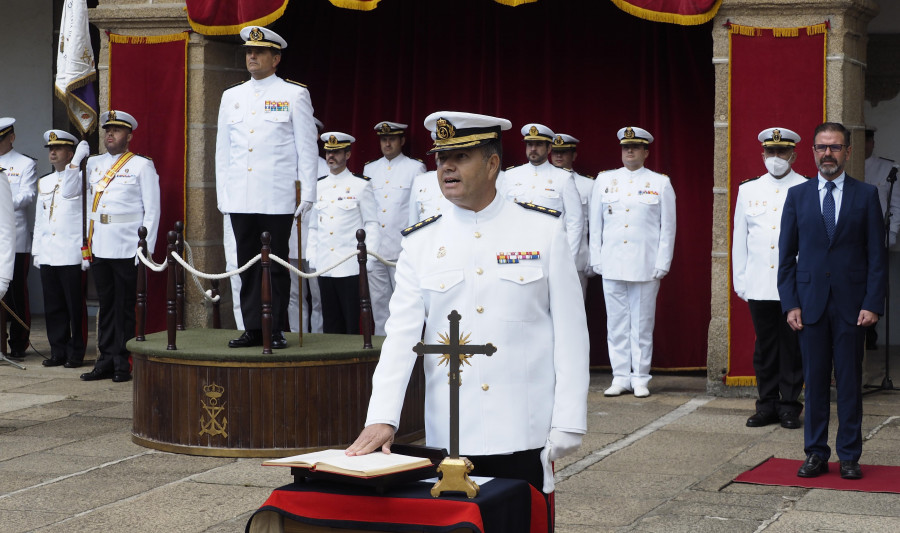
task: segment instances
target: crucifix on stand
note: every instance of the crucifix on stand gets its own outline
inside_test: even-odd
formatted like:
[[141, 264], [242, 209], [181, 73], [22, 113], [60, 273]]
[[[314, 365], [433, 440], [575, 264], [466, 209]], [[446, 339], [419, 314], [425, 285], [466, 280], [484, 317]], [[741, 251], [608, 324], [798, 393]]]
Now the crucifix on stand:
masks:
[[[442, 460], [437, 469], [443, 476], [431, 489], [431, 495], [436, 498], [445, 492], [465, 492], [468, 498], [473, 498], [479, 493], [479, 486], [467, 475], [475, 468], [469, 459], [459, 456], [459, 387], [461, 386], [460, 367], [461, 362], [471, 365], [468, 360], [472, 355], [479, 354], [490, 356], [496, 352], [496, 347], [490, 343], [483, 345], [467, 345], [468, 336], [461, 338], [459, 332], [459, 322], [462, 316], [455, 309], [448, 316], [450, 323], [449, 335], [444, 340], [446, 344], [427, 345], [420, 341], [412, 350], [421, 357], [427, 354], [442, 354], [438, 364], [448, 362], [449, 369], [450, 419], [450, 446], [449, 457]], [[465, 353], [460, 349], [465, 346]]]

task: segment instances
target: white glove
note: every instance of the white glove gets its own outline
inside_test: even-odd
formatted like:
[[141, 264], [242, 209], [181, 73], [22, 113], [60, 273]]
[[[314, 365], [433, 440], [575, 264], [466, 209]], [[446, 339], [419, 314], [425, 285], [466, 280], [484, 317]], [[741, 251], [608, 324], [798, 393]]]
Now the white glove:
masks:
[[591, 265], [586, 265], [584, 269], [583, 270], [584, 275], [588, 278], [591, 278], [596, 276], [596, 274]]
[[310, 210], [312, 206], [312, 201], [302, 201], [296, 210], [294, 214], [294, 218], [300, 218]]
[[39, 261], [38, 256], [33, 256], [33, 263], [35, 267], [35, 268], [40, 269], [40, 265]]
[[86, 271], [88, 270], [90, 266], [90, 262], [86, 259], [82, 259], [81, 266], [82, 271]]
[[9, 286], [10, 280], [0, 278], [0, 298], [3, 298], [5, 295]]
[[590, 268], [592, 268], [593, 272], [597, 274], [598, 275], [602, 276], [602, 269], [600, 265], [594, 265]]
[[90, 151], [89, 144], [84, 139], [77, 145], [71, 164], [76, 167], [79, 167], [82, 161], [85, 157], [89, 155]]
[[555, 482], [552, 462], [549, 458], [550, 447], [545, 446], [540, 454], [540, 458], [543, 469], [543, 483], [542, 492], [548, 494], [554, 491], [555, 487]]
[[653, 275], [653, 279], [657, 280], [661, 279], [666, 275], [668, 271], [666, 270], [658, 269], [654, 269]]
[[581, 446], [583, 435], [564, 431], [552, 427], [540, 456], [544, 472], [543, 488], [543, 492], [548, 494], [554, 490], [555, 485], [552, 462], [559, 458], [564, 457], [573, 453]]

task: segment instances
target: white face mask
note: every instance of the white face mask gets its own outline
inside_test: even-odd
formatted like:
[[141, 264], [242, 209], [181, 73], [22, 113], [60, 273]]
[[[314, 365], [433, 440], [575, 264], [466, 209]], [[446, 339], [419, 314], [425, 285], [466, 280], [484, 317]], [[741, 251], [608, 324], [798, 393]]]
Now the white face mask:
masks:
[[777, 156], [765, 158], [765, 165], [769, 173], [777, 177], [782, 176], [788, 172], [790, 168], [790, 162]]

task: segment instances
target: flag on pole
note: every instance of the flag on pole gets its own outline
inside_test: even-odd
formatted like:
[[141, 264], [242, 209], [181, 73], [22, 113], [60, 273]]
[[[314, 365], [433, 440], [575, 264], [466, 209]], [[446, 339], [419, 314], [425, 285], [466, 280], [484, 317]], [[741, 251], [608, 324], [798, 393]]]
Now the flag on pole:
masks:
[[66, 104], [69, 118], [82, 134], [88, 133], [97, 127], [98, 107], [96, 94], [93, 83], [97, 76], [89, 30], [88, 10], [86, 0], [66, 0], [63, 9], [57, 54], [57, 70], [54, 89], [55, 95]]

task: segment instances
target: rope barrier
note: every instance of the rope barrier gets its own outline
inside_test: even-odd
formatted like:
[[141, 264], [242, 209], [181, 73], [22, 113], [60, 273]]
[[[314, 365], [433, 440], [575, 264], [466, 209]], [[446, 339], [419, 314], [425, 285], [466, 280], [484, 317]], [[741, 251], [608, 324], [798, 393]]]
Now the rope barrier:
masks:
[[[204, 295], [205, 299], [213, 303], [217, 303], [221, 299], [221, 295], [212, 296], [212, 289], [205, 290], [200, 282], [198, 277], [192, 273], [191, 277], [197, 289]], [[188, 242], [185, 240], [183, 241], [187, 257], [187, 261], [193, 268], [194, 264], [192, 250]]]

